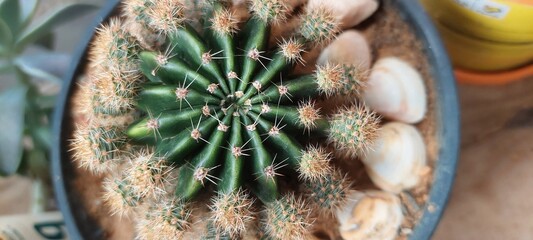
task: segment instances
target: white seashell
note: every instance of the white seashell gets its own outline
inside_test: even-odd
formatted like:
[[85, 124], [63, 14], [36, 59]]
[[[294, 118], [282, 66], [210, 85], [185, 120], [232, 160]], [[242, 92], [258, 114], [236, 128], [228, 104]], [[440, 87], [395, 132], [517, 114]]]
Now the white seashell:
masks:
[[362, 156], [362, 160], [366, 167], [368, 175], [374, 183], [376, 185], [383, 190], [395, 193], [398, 193], [404, 190], [409, 189], [417, 185], [427, 169], [427, 164], [425, 144], [421, 135], [415, 127], [404, 123], [396, 122], [392, 122], [384, 125], [381, 129], [372, 150], [370, 150]]
[[393, 57], [389, 57], [378, 60], [372, 69], [363, 96], [365, 103], [373, 110], [387, 118], [408, 123], [417, 123], [423, 119], [427, 110], [427, 96], [423, 80], [420, 74], [410, 65], [404, 61]]
[[370, 68], [371, 58], [371, 50], [365, 37], [356, 30], [347, 30], [341, 34], [322, 51], [317, 61], [318, 65], [324, 65], [329, 62], [335, 64], [344, 64], [358, 67], [362, 71], [366, 71]]
[[394, 239], [397, 235], [398, 230], [403, 220], [403, 216], [400, 199], [394, 194], [380, 191], [369, 191], [364, 193], [358, 192], [354, 192], [348, 196], [349, 201], [342, 207], [337, 210], [336, 215], [340, 224], [339, 229], [341, 236], [346, 240], [385, 240]]
[[308, 4], [309, 8], [315, 8], [321, 6], [327, 6], [333, 13], [337, 18], [341, 25], [339, 26], [343, 29], [348, 29], [352, 27], [357, 25], [372, 15], [377, 9], [379, 5], [379, 1], [375, 0], [309, 0]]

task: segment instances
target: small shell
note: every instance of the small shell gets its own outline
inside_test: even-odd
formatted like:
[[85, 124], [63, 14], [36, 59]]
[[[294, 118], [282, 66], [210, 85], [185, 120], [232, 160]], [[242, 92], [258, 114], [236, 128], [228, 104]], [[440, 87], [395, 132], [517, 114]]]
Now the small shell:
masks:
[[389, 57], [378, 60], [371, 71], [363, 97], [367, 105], [372, 109], [387, 118], [408, 123], [417, 123], [423, 119], [427, 110], [427, 97], [425, 88], [422, 77], [414, 68], [404, 61], [393, 57]]
[[421, 135], [416, 128], [410, 125], [398, 122], [393, 122], [384, 125], [380, 130], [379, 135], [372, 150], [370, 150], [362, 156], [362, 160], [372, 181], [383, 190], [395, 193], [414, 187], [419, 183], [422, 175], [427, 168], [426, 152], [425, 145]]
[[321, 53], [317, 61], [318, 65], [325, 65], [326, 63], [341, 64], [349, 65], [358, 67], [361, 71], [366, 71], [369, 69], [371, 61], [371, 51], [368, 42], [362, 34], [355, 30], [347, 30], [341, 34], [328, 46]]
[[349, 201], [337, 211], [336, 215], [340, 225], [339, 230], [344, 240], [385, 240], [394, 239], [397, 235], [398, 230], [403, 219], [400, 199], [393, 194], [380, 191], [369, 191], [363, 193], [359, 192], [355, 192], [348, 196]]
[[320, 6], [326, 6], [333, 11], [334, 15], [336, 16], [340, 23], [340, 27], [343, 29], [348, 29], [357, 25], [369, 17], [378, 9], [379, 3], [377, 0], [313, 0], [309, 0], [309, 8], [314, 8]]

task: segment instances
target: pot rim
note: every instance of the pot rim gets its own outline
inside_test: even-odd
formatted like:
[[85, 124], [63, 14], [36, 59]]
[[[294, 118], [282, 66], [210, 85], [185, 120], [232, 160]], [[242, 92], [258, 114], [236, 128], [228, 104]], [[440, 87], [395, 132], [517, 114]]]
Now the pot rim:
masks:
[[[399, 9], [400, 16], [407, 22], [421, 43], [426, 46], [425, 53], [430, 66], [437, 94], [437, 120], [438, 130], [437, 135], [440, 145], [439, 153], [435, 167], [434, 178], [429, 194], [429, 198], [425, 205], [423, 216], [417, 224], [409, 238], [413, 240], [429, 239], [437, 226], [447, 202], [454, 178], [459, 151], [460, 135], [459, 107], [455, 80], [450, 62], [439, 35], [427, 14], [417, 1], [407, 0], [389, 1]], [[71, 239], [84, 239], [81, 234], [72, 211], [67, 194], [67, 185], [63, 180], [64, 176], [62, 162], [66, 158], [68, 150], [66, 146], [64, 137], [67, 133], [65, 125], [69, 124], [66, 110], [67, 102], [71, 95], [74, 86], [75, 78], [81, 70], [80, 64], [86, 55], [86, 50], [90, 43], [94, 34], [94, 29], [114, 11], [120, 0], [109, 0], [96, 17], [73, 57], [73, 61], [71, 67], [65, 76], [61, 92], [57, 100], [53, 118], [53, 147], [51, 152], [53, 184], [58, 205], [63, 214], [65, 223]], [[442, 120], [446, 117], [446, 121]]]
[[53, 133], [51, 157], [52, 161], [52, 181], [56, 200], [59, 208], [63, 215], [64, 220], [68, 233], [69, 239], [85, 239], [81, 234], [79, 229], [70, 204], [67, 192], [67, 186], [65, 181], [63, 181], [64, 177], [63, 166], [62, 162], [66, 159], [68, 150], [65, 143], [64, 137], [67, 133], [64, 126], [69, 124], [67, 121], [67, 114], [66, 109], [68, 101], [71, 97], [77, 75], [81, 71], [80, 64], [87, 54], [86, 51], [92, 40], [95, 33], [95, 29], [99, 27], [100, 23], [111, 15], [121, 0], [108, 0], [106, 3], [94, 18], [87, 31], [80, 40], [80, 45], [73, 55], [72, 59], [72, 63], [67, 73], [64, 75], [62, 89], [57, 99], [54, 111], [52, 127], [53, 127]]
[[437, 138], [439, 139], [440, 147], [435, 167], [434, 177], [429, 194], [429, 198], [424, 207], [424, 212], [423, 216], [416, 225], [408, 239], [415, 240], [430, 239], [434, 232], [441, 218], [447, 203], [453, 183], [456, 171], [457, 161], [459, 155], [460, 133], [460, 116], [457, 90], [455, 78], [452, 70], [452, 66], [439, 34], [425, 10], [418, 1], [406, 0], [390, 1], [399, 8], [401, 17], [410, 25], [415, 34], [426, 48], [426, 55], [430, 64], [430, 69], [434, 79], [435, 89], [438, 94], [436, 103], [438, 126]]

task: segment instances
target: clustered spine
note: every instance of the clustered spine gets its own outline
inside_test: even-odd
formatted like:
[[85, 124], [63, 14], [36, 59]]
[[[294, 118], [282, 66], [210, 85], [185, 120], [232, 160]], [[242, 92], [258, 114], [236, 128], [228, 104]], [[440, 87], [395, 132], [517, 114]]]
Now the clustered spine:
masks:
[[[323, 115], [316, 102], [340, 95], [358, 95], [364, 84], [364, 76], [355, 67], [330, 63], [318, 67], [314, 74], [294, 77], [287, 73], [297, 64], [305, 64], [302, 54], [312, 48], [325, 45], [339, 33], [339, 24], [326, 6], [305, 10], [301, 15], [299, 29], [290, 38], [280, 40], [277, 46], [267, 46], [270, 25], [283, 23], [293, 13], [285, 0], [253, 0], [249, 2], [251, 17], [244, 22], [239, 22], [227, 1], [207, 0], [202, 4], [202, 18], [194, 20], [205, 25], [198, 32], [185, 17], [190, 10], [183, 0], [125, 0], [122, 18], [113, 18], [98, 30], [90, 50], [86, 82], [80, 85], [82, 91], [76, 101], [87, 120], [77, 128], [72, 144], [73, 155], [80, 165], [97, 174], [107, 174], [104, 199], [114, 214], [130, 216], [136, 215], [138, 239], [179, 239], [194, 228], [193, 219], [195, 208], [208, 208], [210, 212], [204, 238], [225, 236], [235, 238], [242, 236], [254, 222], [259, 222], [259, 231], [272, 239], [305, 239], [310, 233], [313, 224], [312, 213], [330, 214], [343, 204], [352, 184], [332, 163], [333, 155], [325, 146], [329, 144], [353, 156], [364, 154], [372, 144], [379, 126], [379, 118], [362, 104], [350, 104], [340, 108], [333, 114]], [[308, 190], [303, 193], [288, 190], [281, 186], [280, 179], [293, 177], [291, 171], [296, 172], [301, 185]], [[211, 185], [215, 188], [211, 203], [196, 199], [203, 189], [209, 190]], [[318, 145], [309, 144], [310, 140], [322, 142]]]

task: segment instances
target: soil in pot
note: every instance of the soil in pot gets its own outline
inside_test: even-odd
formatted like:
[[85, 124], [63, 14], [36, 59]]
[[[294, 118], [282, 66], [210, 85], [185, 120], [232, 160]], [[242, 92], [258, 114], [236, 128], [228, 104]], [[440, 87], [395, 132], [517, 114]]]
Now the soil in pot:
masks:
[[[439, 149], [439, 144], [436, 136], [437, 128], [435, 111], [436, 101], [433, 79], [430, 72], [424, 46], [418, 41], [410, 28], [388, 1], [384, 1], [377, 11], [369, 18], [355, 28], [363, 33], [370, 45], [373, 61], [390, 56], [397, 57], [404, 60], [413, 66], [423, 77], [427, 93], [428, 111], [425, 118], [420, 122], [416, 126], [422, 135], [426, 144], [428, 167], [420, 183], [409, 191], [403, 191], [400, 195], [405, 216], [397, 239], [406, 239], [422, 215], [427, 205], [431, 210], [431, 203], [427, 203], [429, 190], [431, 186], [433, 171]], [[133, 223], [130, 218], [117, 215], [110, 216], [111, 209], [101, 200], [105, 191], [102, 187], [105, 176], [96, 176], [84, 168], [78, 168], [76, 163], [72, 162], [66, 164], [64, 172], [68, 173], [65, 177], [70, 203], [82, 235], [88, 238], [123, 239], [133, 239], [135, 230]], [[369, 178], [362, 163], [358, 161], [347, 161], [336, 157], [335, 164], [341, 167], [355, 183], [352, 188], [358, 190], [365, 190], [378, 189]], [[314, 226], [319, 226], [315, 232], [318, 239], [339, 239], [338, 224], [333, 218], [322, 217], [317, 219]], [[70, 117], [74, 126], [87, 120], [84, 115], [79, 113], [78, 105], [69, 103], [72, 109]], [[298, 70], [302, 73], [315, 71], [310, 67], [319, 55], [311, 52], [305, 56], [308, 67]], [[74, 88], [73, 99], [80, 93], [79, 88]], [[80, 76], [78, 82], [84, 81], [84, 76]], [[72, 131], [68, 131], [72, 134], [67, 139], [73, 139]]]

